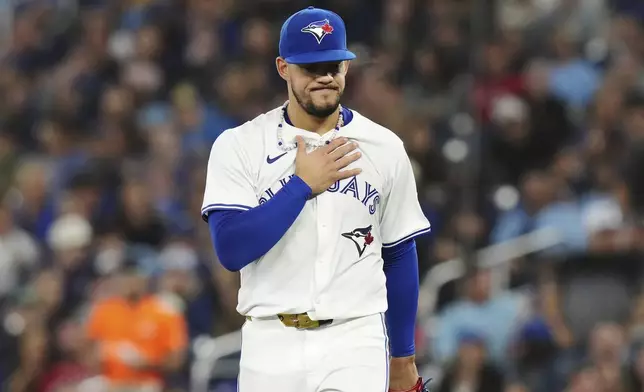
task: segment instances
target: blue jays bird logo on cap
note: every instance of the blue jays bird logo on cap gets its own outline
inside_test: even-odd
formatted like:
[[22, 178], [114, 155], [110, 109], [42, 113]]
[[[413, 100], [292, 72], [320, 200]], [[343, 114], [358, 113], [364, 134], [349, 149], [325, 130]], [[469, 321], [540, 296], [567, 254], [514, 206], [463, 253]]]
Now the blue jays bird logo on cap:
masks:
[[325, 37], [333, 32], [334, 28], [331, 25], [328, 19], [323, 19], [325, 20], [317, 21], [313, 22], [301, 29], [302, 32], [309, 33], [314, 36], [319, 45]]

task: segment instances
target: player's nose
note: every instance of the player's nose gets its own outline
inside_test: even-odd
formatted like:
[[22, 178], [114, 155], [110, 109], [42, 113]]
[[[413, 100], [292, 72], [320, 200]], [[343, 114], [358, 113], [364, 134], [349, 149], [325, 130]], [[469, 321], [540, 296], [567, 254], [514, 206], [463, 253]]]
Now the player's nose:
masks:
[[330, 84], [334, 82], [333, 74], [329, 72], [325, 75], [320, 75], [315, 81], [321, 84]]

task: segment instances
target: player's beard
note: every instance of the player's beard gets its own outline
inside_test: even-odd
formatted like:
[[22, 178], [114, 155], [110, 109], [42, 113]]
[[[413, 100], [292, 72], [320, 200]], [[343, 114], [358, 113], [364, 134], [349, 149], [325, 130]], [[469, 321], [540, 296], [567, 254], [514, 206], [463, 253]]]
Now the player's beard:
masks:
[[338, 90], [338, 93], [336, 101], [333, 104], [322, 106], [315, 105], [312, 98], [309, 95], [308, 100], [304, 98], [294, 90], [292, 90], [294, 96], [297, 102], [304, 110], [308, 114], [314, 117], [318, 118], [323, 119], [333, 114], [339, 106], [342, 94], [342, 91]]

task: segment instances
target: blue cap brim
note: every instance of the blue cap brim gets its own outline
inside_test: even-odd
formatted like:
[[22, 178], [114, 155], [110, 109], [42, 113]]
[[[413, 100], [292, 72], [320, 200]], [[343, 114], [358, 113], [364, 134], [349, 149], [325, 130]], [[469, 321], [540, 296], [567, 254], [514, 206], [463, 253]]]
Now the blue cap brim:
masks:
[[308, 64], [328, 62], [334, 62], [352, 60], [356, 58], [355, 54], [348, 50], [325, 50], [299, 54], [285, 58], [285, 61], [290, 64]]

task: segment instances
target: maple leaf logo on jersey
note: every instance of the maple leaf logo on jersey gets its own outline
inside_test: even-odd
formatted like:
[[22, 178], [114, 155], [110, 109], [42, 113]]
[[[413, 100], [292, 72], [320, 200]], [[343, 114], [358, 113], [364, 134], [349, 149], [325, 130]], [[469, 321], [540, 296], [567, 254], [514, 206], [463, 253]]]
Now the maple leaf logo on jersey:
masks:
[[309, 33], [314, 36], [319, 45], [325, 37], [333, 32], [334, 28], [330, 24], [329, 19], [325, 19], [321, 21], [312, 22], [301, 30], [302, 32]]
[[342, 236], [351, 240], [355, 245], [360, 256], [362, 256], [367, 246], [368, 246], [375, 240], [371, 233], [372, 227], [371, 225], [364, 228], [357, 228], [351, 231], [352, 232], [343, 233]]

